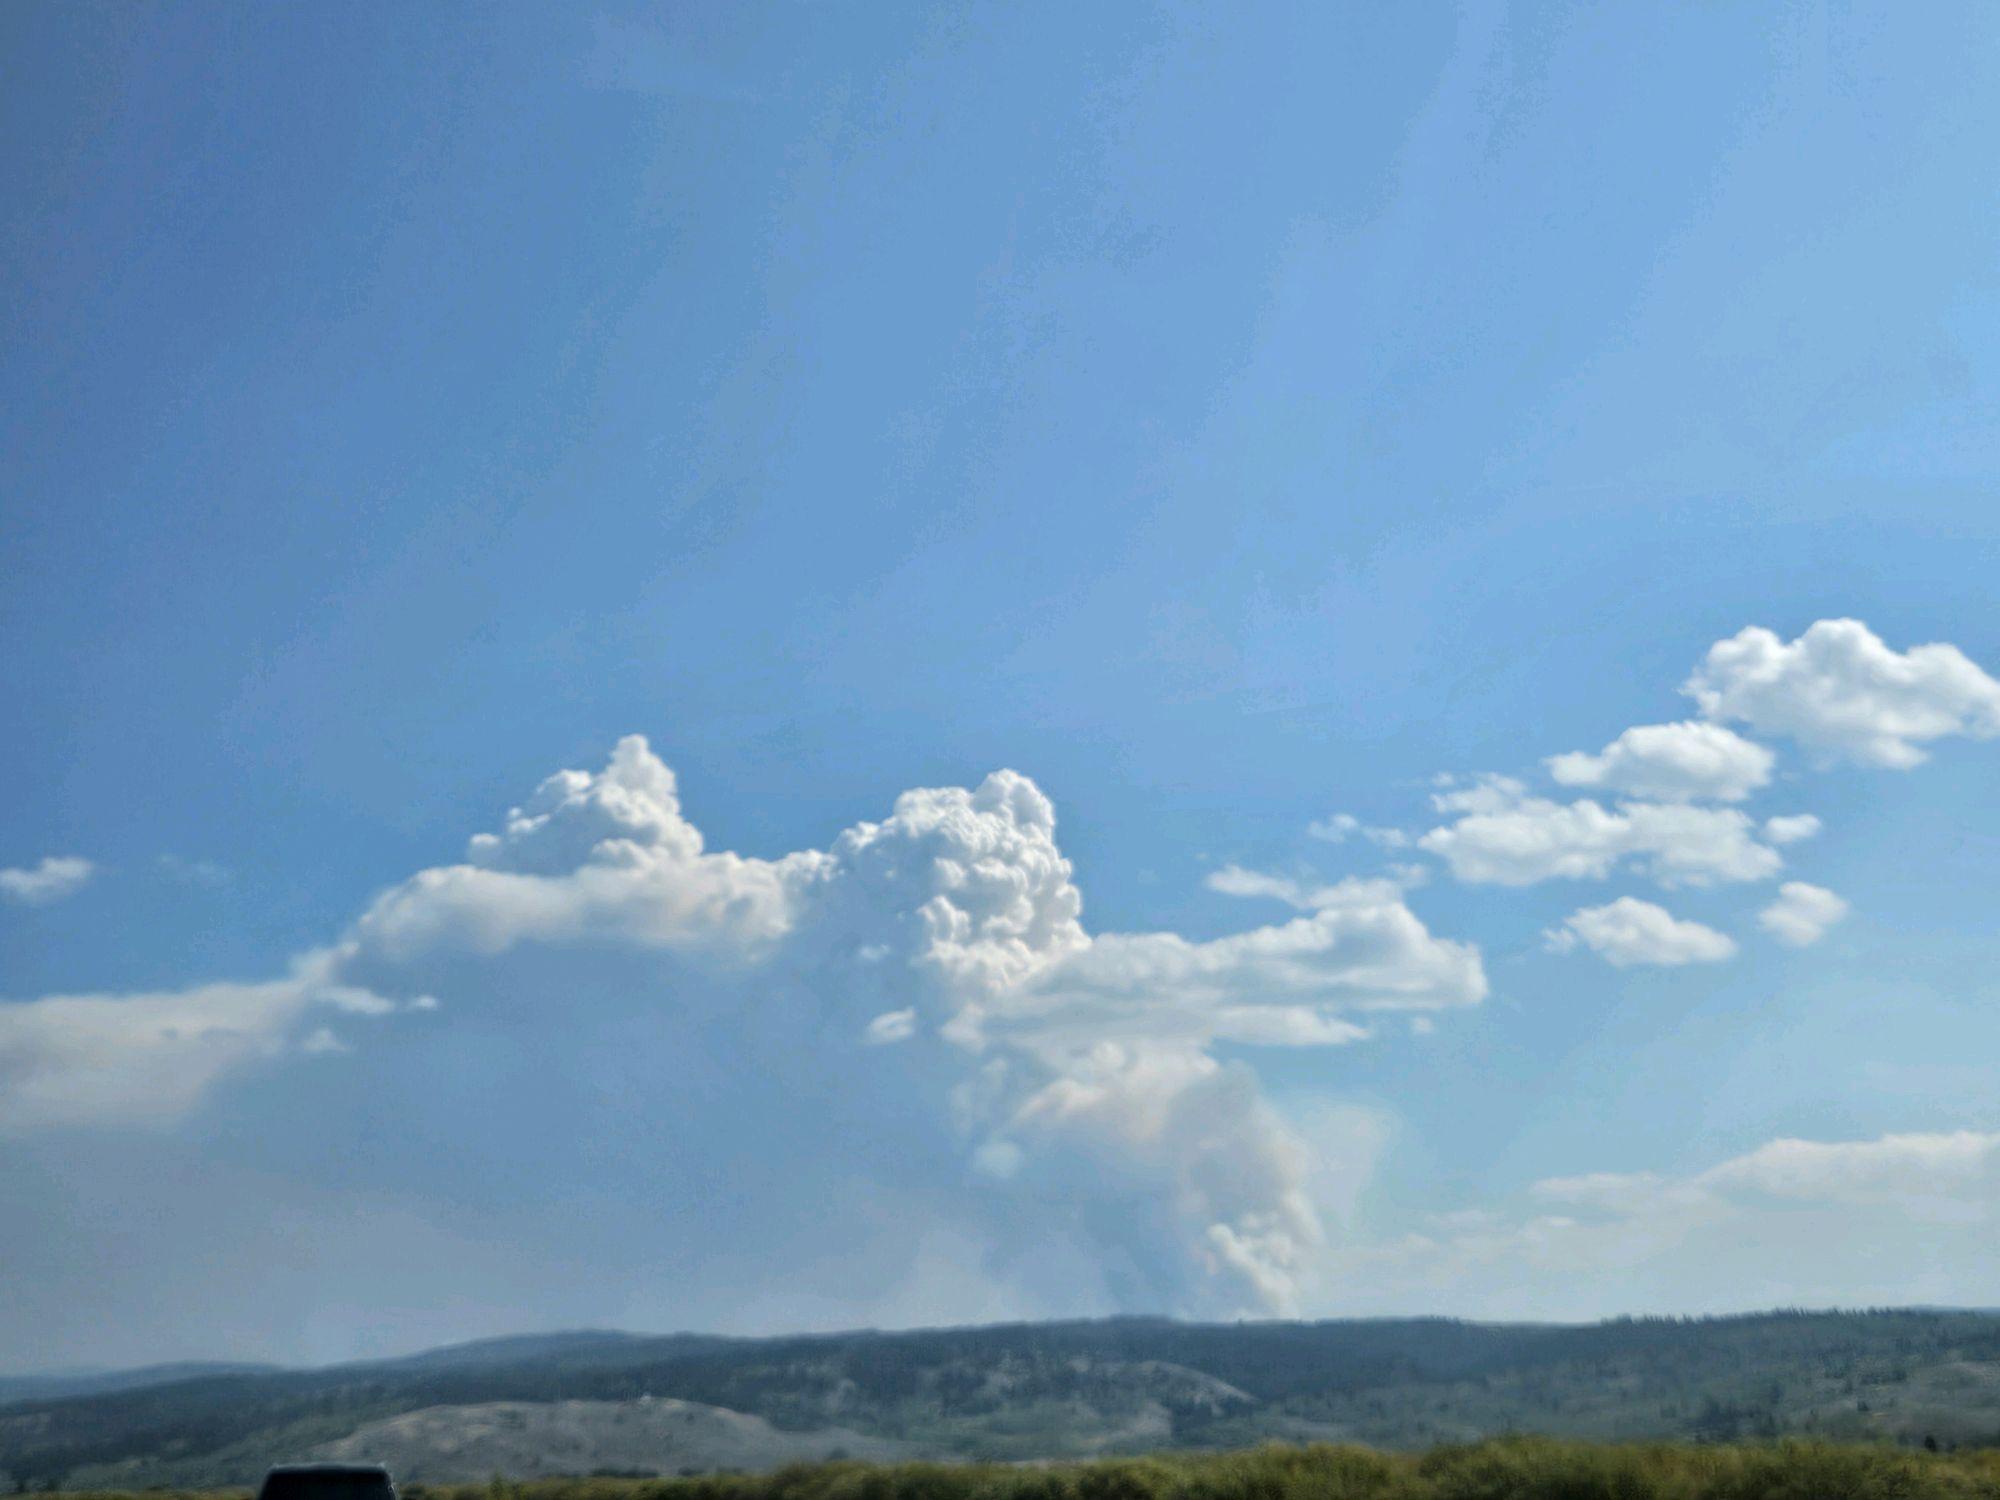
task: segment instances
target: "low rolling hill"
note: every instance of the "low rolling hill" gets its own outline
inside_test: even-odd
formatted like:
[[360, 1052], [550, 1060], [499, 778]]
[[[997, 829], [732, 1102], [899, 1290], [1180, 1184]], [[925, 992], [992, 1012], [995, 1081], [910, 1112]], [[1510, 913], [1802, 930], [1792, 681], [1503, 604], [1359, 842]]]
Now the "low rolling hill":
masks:
[[827, 1456], [1024, 1460], [1284, 1441], [1355, 1441], [1397, 1449], [1521, 1430], [1590, 1438], [1754, 1439], [1790, 1433], [1947, 1446], [2000, 1442], [2000, 1314], [1916, 1310], [1861, 1313], [1783, 1313], [1705, 1320], [1627, 1320], [1584, 1326], [1474, 1324], [1440, 1319], [1203, 1325], [1148, 1318], [765, 1339], [577, 1333], [492, 1340], [399, 1359], [308, 1370], [209, 1369], [0, 1403], [0, 1481], [8, 1488], [122, 1488], [249, 1484], [272, 1462], [308, 1457], [375, 1458], [420, 1481], [601, 1472], [669, 1474], [764, 1467]]

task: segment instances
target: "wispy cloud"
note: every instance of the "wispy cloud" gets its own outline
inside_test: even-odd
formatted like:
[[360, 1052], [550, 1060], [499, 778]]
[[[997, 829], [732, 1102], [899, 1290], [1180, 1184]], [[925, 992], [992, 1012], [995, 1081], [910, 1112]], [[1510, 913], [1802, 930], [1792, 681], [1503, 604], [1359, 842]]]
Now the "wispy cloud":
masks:
[[48, 856], [32, 867], [0, 868], [0, 898], [22, 905], [37, 906], [49, 905], [74, 895], [92, 878], [96, 867], [90, 860], [77, 856]]
[[156, 862], [159, 869], [169, 877], [183, 884], [220, 890], [230, 884], [233, 877], [229, 869], [216, 861], [199, 858], [189, 858], [171, 853], [159, 855]]

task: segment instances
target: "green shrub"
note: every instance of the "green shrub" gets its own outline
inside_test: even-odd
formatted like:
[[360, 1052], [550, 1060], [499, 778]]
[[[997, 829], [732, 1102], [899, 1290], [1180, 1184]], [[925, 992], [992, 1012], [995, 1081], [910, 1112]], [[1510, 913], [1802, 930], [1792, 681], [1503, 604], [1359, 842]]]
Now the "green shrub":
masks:
[[[1069, 1464], [870, 1464], [847, 1461], [794, 1465], [763, 1475], [710, 1475], [678, 1479], [627, 1479], [605, 1476], [504, 1483], [505, 1500], [2000, 1500], [2000, 1450], [1931, 1453], [1922, 1450], [1792, 1441], [1760, 1445], [1595, 1444], [1539, 1437], [1514, 1437], [1402, 1456], [1353, 1446], [1268, 1447], [1237, 1452], [1183, 1453]], [[407, 1500], [494, 1500], [494, 1484], [409, 1486]], [[240, 1491], [203, 1495], [153, 1493], [76, 1496], [76, 1500], [244, 1500]]]

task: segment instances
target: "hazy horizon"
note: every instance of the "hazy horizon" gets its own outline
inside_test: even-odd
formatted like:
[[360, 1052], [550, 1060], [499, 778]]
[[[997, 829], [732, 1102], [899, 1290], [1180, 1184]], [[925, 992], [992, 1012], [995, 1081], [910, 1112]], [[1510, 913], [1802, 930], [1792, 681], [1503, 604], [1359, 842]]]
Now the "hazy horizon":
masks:
[[1413, 1315], [1566, 1322], [1791, 1306], [2000, 1306], [2000, 1030], [1992, 892], [2000, 888], [2000, 159], [2000, 26], [1985, 7], [744, 6], [131, 6], [23, 2], [0, 13], [0, 686], [12, 712], [0, 893], [0, 1368], [217, 1358], [322, 1363], [552, 1326], [788, 1332], [1150, 1313], [1209, 1319]]
[[[718, 1338], [751, 1341], [880, 1334], [886, 1336], [978, 1330], [999, 1327], [1128, 1320], [1199, 1324], [1205, 1320], [1176, 1318], [1169, 1314], [1123, 1312], [1092, 1319], [1054, 1319], [1017, 1322], [777, 1329], [759, 1332], [732, 1332], [716, 1329], [670, 1329], [648, 1330], [601, 1327], [554, 1327], [474, 1336], [466, 1339], [324, 1361], [297, 1362], [269, 1359], [218, 1357], [194, 1353], [132, 1365], [95, 1365], [26, 1368], [0, 1365], [0, 1379], [86, 1377], [182, 1366], [238, 1365], [279, 1371], [329, 1369], [349, 1364], [392, 1363], [441, 1352], [489, 1344], [595, 1336], [643, 1341], [683, 1338]], [[1264, 1318], [1227, 1320], [1212, 1326], [1445, 1321], [1497, 1327], [1592, 1327], [1631, 1322], [1727, 1322], [1771, 1317], [1919, 1313], [2000, 1315], [2000, 1308], [1913, 1305], [1908, 1307], [1773, 1307], [1698, 1314], [1631, 1313], [1586, 1320], [1536, 1319], [1509, 1320], [1458, 1318], [1448, 1313], [1375, 1314], [1366, 1316], [1301, 1319]]]

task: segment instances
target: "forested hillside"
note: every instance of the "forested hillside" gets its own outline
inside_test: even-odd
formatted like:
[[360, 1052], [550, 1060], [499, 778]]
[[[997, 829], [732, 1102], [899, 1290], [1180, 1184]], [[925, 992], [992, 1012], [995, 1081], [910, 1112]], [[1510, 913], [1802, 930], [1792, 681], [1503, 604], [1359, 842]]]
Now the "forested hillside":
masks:
[[493, 1341], [398, 1360], [311, 1370], [214, 1374], [0, 1406], [0, 1470], [10, 1488], [245, 1484], [271, 1462], [315, 1456], [359, 1457], [367, 1444], [395, 1442], [406, 1477], [441, 1481], [507, 1472], [703, 1472], [833, 1454], [1009, 1460], [1236, 1446], [1272, 1439], [1414, 1448], [1514, 1431], [1616, 1439], [1672, 1437], [1714, 1442], [1794, 1434], [1951, 1447], [2000, 1443], [2000, 1315], [1966, 1312], [1892, 1311], [1848, 1314], [1783, 1313], [1714, 1320], [1628, 1320], [1588, 1326], [1480, 1325], [1439, 1319], [1209, 1325], [1142, 1319], [764, 1339], [576, 1333]]

